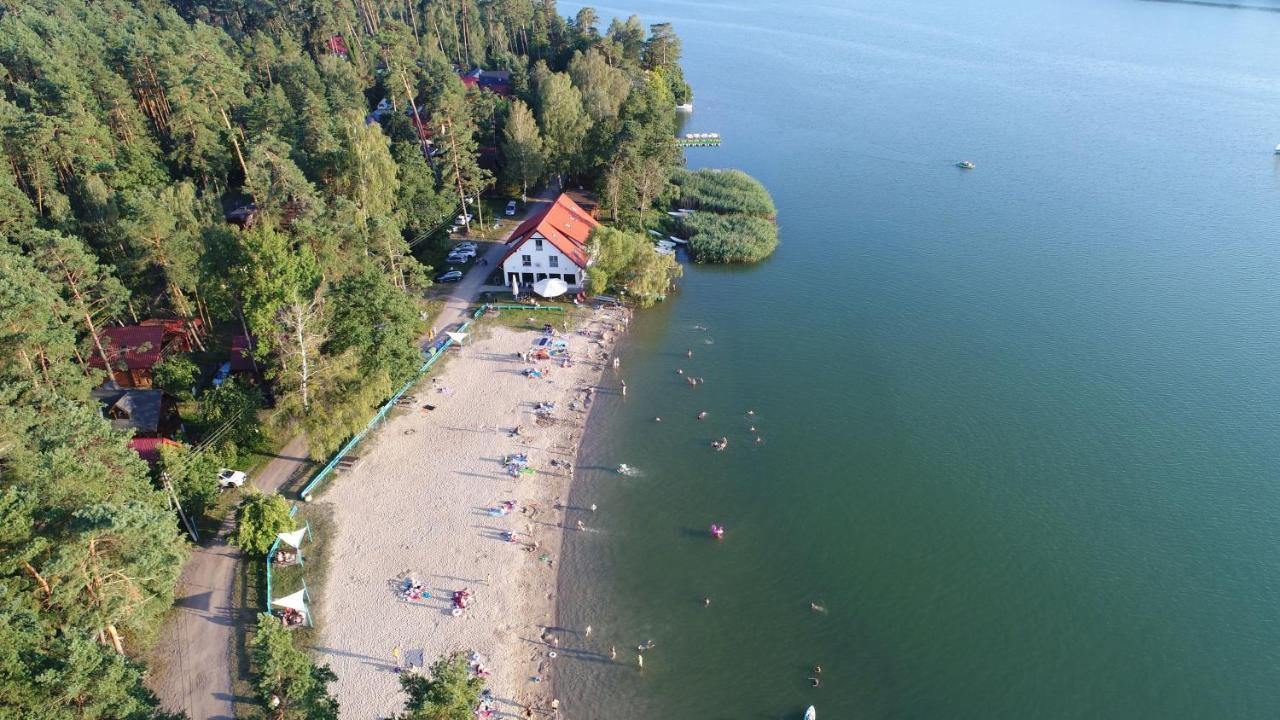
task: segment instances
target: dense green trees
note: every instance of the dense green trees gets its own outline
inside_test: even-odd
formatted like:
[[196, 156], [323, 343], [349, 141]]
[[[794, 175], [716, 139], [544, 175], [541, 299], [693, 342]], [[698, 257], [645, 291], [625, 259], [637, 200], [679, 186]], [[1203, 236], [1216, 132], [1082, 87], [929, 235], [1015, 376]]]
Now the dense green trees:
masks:
[[[689, 95], [679, 64], [680, 41], [668, 25], [647, 28], [634, 17], [607, 25], [589, 8], [568, 22], [550, 2], [387, 0], [335, 3], [227, 0], [27, 0], [0, 4], [0, 354], [0, 440], [6, 449], [0, 479], [0, 702], [24, 718], [159, 718], [133, 655], [154, 636], [185, 553], [171, 509], [123, 435], [113, 431], [88, 393], [106, 378], [104, 328], [158, 316], [202, 318], [219, 354], [231, 334], [251, 334], [278, 425], [305, 429], [314, 455], [331, 452], [420, 364], [421, 298], [429, 274], [410, 247], [445, 224], [493, 183], [524, 193], [554, 173], [601, 192], [608, 215], [632, 231], [672, 192], [671, 177], [678, 163], [672, 106]], [[196, 507], [214, 500], [213, 469], [258, 446], [263, 390], [234, 380], [196, 394], [197, 410], [187, 426], [209, 445], [201, 452], [165, 449], [161, 463], [183, 503]], [[602, 242], [605, 275], [592, 280], [646, 301], [666, 291], [677, 268], [629, 233]], [[510, 99], [463, 86], [457, 72], [474, 67], [510, 70]], [[248, 501], [245, 542], [256, 548], [279, 527], [279, 509]], [[174, 358], [155, 372], [159, 386], [185, 396], [197, 375], [190, 363]], [[233, 227], [225, 213], [252, 205], [252, 212]], [[381, 99], [380, 122], [365, 121]]]
[[532, 112], [524, 102], [516, 100], [512, 104], [504, 132], [502, 149], [505, 157], [505, 179], [512, 186], [518, 185], [522, 199], [526, 197], [529, 186], [543, 176], [546, 168], [546, 161], [543, 143], [539, 128]]

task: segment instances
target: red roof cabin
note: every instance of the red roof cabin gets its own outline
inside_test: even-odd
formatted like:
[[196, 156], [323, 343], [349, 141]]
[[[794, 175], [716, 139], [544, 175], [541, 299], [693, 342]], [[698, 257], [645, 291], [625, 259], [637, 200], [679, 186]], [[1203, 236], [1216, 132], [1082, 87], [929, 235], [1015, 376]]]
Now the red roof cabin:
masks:
[[501, 261], [507, 285], [517, 282], [526, 287], [547, 278], [564, 280], [571, 291], [582, 290], [585, 272], [590, 263], [587, 244], [590, 234], [599, 224], [590, 214], [565, 194], [561, 194], [557, 199], [542, 210], [526, 219], [516, 230], [508, 241], [509, 249]]
[[478, 68], [465, 73], [461, 73], [460, 78], [465, 87], [469, 88], [476, 87], [483, 90], [488, 90], [496, 94], [504, 96], [510, 95], [511, 72], [503, 70], [483, 70]]
[[152, 384], [151, 370], [160, 360], [164, 352], [165, 327], [157, 326], [106, 327], [100, 334], [100, 341], [110, 362], [110, 369], [105, 366], [103, 360], [97, 352], [90, 355], [90, 366], [109, 371], [110, 378], [121, 388], [150, 388]]
[[252, 357], [252, 344], [249, 338], [243, 335], [233, 337], [231, 344], [229, 362], [231, 373], [251, 373], [258, 369]]

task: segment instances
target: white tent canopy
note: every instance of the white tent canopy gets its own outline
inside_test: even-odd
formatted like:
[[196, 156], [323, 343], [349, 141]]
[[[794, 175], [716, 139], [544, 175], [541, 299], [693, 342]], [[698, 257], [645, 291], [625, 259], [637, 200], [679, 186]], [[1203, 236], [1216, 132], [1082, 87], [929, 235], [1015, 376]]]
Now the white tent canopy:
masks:
[[300, 548], [301, 543], [306, 534], [306, 527], [290, 532], [278, 534], [278, 539], [294, 548]]
[[537, 282], [534, 286], [534, 292], [543, 297], [550, 298], [562, 295], [568, 291], [568, 285], [562, 280], [555, 278], [547, 278]]
[[305, 598], [306, 590], [304, 589], [287, 596], [276, 599], [272, 603], [273, 605], [295, 610], [309, 617], [309, 611], [306, 604]]
[[446, 332], [446, 335], [456, 343], [461, 344], [468, 334], [459, 332]]

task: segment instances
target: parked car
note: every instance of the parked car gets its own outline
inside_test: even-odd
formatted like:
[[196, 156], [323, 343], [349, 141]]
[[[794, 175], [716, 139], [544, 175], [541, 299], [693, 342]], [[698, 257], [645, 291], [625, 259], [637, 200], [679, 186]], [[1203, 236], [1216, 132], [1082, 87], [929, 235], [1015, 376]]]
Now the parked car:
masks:
[[225, 362], [219, 367], [212, 380], [212, 386], [217, 388], [227, 380], [231, 371], [231, 362]]
[[474, 251], [477, 250], [478, 247], [476, 243], [472, 241], [464, 241], [459, 243], [455, 246], [454, 250], [467, 249]]
[[517, 201], [513, 199], [508, 202], [505, 209], [505, 216], [514, 216], [517, 211]]
[[457, 255], [461, 255], [471, 257], [475, 257], [477, 253], [477, 248], [473, 246], [460, 245], [451, 250], [450, 254]]
[[218, 479], [220, 488], [238, 488], [243, 486], [247, 478], [245, 472], [229, 469], [219, 469]]
[[471, 259], [467, 256], [455, 255], [450, 254], [446, 259], [447, 263], [455, 265], [464, 265]]
[[463, 272], [455, 269], [451, 269], [439, 274], [435, 277], [435, 281], [439, 283], [454, 283], [460, 281], [463, 276]]

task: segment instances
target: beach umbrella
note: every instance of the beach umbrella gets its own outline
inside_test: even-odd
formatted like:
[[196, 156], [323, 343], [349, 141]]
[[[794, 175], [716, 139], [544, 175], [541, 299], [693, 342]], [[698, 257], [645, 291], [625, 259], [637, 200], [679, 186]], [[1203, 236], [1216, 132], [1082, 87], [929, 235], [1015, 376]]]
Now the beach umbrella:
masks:
[[468, 334], [467, 333], [453, 332], [447, 332], [446, 334], [454, 343], [461, 344]]
[[517, 276], [514, 272], [511, 276], [511, 285], [514, 298], [518, 299], [519, 295]]
[[543, 297], [549, 298], [559, 296], [568, 291], [568, 286], [563, 280], [552, 278], [549, 278], [538, 281], [534, 286], [534, 292]]
[[300, 545], [306, 533], [306, 527], [287, 533], [279, 533], [278, 538], [283, 542], [295, 548], [300, 548]]

